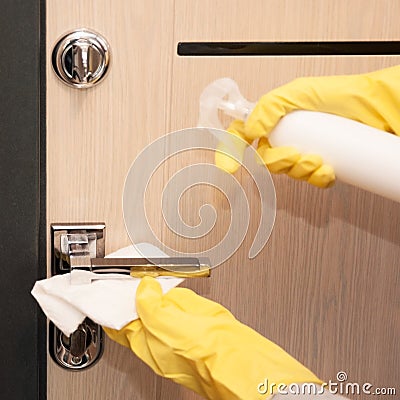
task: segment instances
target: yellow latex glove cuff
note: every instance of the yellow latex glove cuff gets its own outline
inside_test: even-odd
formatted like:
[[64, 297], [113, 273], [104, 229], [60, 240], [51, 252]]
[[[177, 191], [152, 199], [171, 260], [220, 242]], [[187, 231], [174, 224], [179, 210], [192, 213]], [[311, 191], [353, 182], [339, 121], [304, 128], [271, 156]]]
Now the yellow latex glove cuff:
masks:
[[[400, 106], [400, 65], [366, 74], [337, 76], [310, 77], [300, 78], [273, 90], [263, 96], [256, 105], [245, 124], [235, 121], [228, 131], [240, 132], [240, 136], [249, 143], [256, 139], [260, 139], [259, 152], [266, 165], [272, 172], [285, 173], [292, 177], [305, 180], [318, 187], [329, 187], [335, 182], [335, 176], [332, 167], [322, 164], [322, 160], [314, 155], [300, 155], [295, 148], [287, 147], [272, 148], [267, 140], [270, 133], [282, 117], [294, 110], [304, 110], [325, 112], [349, 118], [388, 132], [400, 135], [400, 119], [397, 114]], [[226, 154], [215, 158], [217, 166], [230, 172], [234, 172], [239, 166], [234, 164]], [[321, 166], [316, 167], [319, 162]]]
[[251, 141], [258, 138], [267, 137], [273, 128], [283, 116], [294, 110], [304, 110], [325, 112], [341, 116], [358, 121], [384, 131], [400, 135], [400, 120], [398, 113], [400, 102], [400, 66], [385, 69], [366, 74], [355, 75], [312, 77], [300, 78], [269, 92], [261, 98], [247, 120], [245, 127], [245, 139]]
[[230, 312], [219, 304], [204, 298], [185, 288], [175, 288], [163, 295], [159, 283], [153, 278], [145, 277], [139, 285], [136, 303], [139, 319], [129, 324], [119, 331], [104, 328], [110, 338], [129, 348], [158, 374], [170, 379], [191, 389], [208, 399], [265, 399], [267, 395], [258, 393], [258, 385], [267, 378], [269, 383], [284, 384], [308, 382], [318, 384], [322, 383], [316, 376], [278, 346], [234, 318]]

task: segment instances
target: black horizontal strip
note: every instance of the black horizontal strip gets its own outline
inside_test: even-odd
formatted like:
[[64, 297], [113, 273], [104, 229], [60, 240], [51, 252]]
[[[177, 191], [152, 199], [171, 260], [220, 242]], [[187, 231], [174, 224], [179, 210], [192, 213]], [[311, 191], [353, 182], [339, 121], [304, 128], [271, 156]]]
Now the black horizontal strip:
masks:
[[313, 42], [308, 42], [179, 42], [177, 48], [177, 54], [180, 56], [295, 56], [342, 55], [400, 55], [400, 41], [335, 41]]

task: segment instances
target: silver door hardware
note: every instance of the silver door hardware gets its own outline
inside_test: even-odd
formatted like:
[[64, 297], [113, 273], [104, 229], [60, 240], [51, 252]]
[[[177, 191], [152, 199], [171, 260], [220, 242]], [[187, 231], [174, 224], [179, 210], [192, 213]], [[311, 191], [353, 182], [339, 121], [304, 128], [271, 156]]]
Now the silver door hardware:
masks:
[[[128, 279], [132, 277], [155, 276], [169, 276], [190, 278], [210, 276], [211, 268], [208, 260], [200, 260], [196, 258], [181, 257], [133, 258], [104, 258], [105, 252], [105, 223], [92, 223], [72, 224], [51, 224], [51, 275], [57, 275], [71, 272], [71, 284], [91, 284], [92, 280], [112, 278]], [[101, 327], [87, 318], [69, 338], [50, 322], [49, 333], [49, 349], [52, 359], [59, 365], [70, 370], [81, 370], [95, 364], [101, 357], [104, 345], [103, 338], [104, 334]], [[93, 272], [92, 276], [88, 278], [86, 274], [78, 273], [83, 270]]]
[[[53, 246], [53, 273], [71, 272], [71, 284], [87, 284], [93, 280], [108, 279], [109, 274], [118, 274], [121, 279], [132, 277], [155, 276], [170, 276], [187, 278], [204, 277], [210, 277], [210, 264], [208, 260], [202, 260], [192, 257], [176, 257], [122, 258], [104, 258], [105, 234], [105, 224], [80, 224], [65, 225], [53, 224], [52, 228]], [[82, 270], [96, 273], [91, 277], [83, 276], [77, 272]], [[115, 275], [112, 275], [111, 279], [116, 279]]]
[[60, 366], [69, 370], [82, 370], [93, 365], [99, 360], [102, 355], [104, 346], [104, 334], [102, 328], [87, 317], [84, 322], [80, 325], [76, 331], [72, 333], [70, 337], [65, 336], [52, 322], [49, 326], [49, 349], [52, 359]]
[[[79, 371], [94, 365], [100, 359], [104, 349], [104, 333], [101, 326], [87, 318], [69, 338], [64, 335], [51, 321], [49, 324], [49, 351], [52, 359], [60, 366], [66, 369], [74, 371]], [[51, 275], [53, 276], [70, 272], [71, 268], [67, 253], [63, 252], [62, 244], [63, 242], [62, 238], [66, 235], [85, 235], [88, 239], [88, 245], [85, 251], [88, 252], [90, 257], [97, 257], [102, 258], [105, 254], [105, 225], [101, 223], [96, 224], [55, 224], [51, 225]], [[74, 256], [79, 257], [79, 253], [76, 251]]]
[[52, 55], [52, 65], [55, 72], [60, 79], [66, 84], [76, 88], [88, 88], [93, 86], [101, 81], [105, 77], [110, 65], [110, 47], [105, 38], [98, 33], [87, 29], [79, 29], [67, 33], [58, 41], [53, 50]]

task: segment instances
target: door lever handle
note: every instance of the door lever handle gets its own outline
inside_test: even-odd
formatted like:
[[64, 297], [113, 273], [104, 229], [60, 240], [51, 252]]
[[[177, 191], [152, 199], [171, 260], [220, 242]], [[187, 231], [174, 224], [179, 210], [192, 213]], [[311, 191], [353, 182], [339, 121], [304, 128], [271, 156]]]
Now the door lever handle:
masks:
[[[131, 279], [131, 277], [155, 276], [168, 276], [190, 278], [210, 276], [211, 267], [208, 260], [188, 257], [110, 258], [104, 258], [105, 252], [105, 223], [94, 223], [90, 224], [51, 224], [51, 275], [71, 273], [71, 284], [90, 284], [93, 280], [106, 279]], [[104, 343], [103, 338], [104, 334], [101, 326], [87, 318], [68, 339], [53, 323], [49, 323], [49, 349], [52, 359], [61, 367], [72, 370], [82, 370], [95, 364], [100, 358], [103, 352]], [[88, 271], [93, 274], [82, 273]]]
[[[60, 239], [60, 257], [69, 265], [71, 273], [71, 284], [88, 284], [95, 280], [99, 280], [111, 278], [114, 279], [118, 278], [123, 279], [131, 277], [141, 278], [145, 276], [159, 277], [160, 276], [170, 276], [184, 278], [209, 277], [211, 272], [210, 263], [208, 259], [201, 260], [193, 257], [165, 257], [133, 258], [96, 258], [95, 243], [97, 237], [95, 233], [87, 232], [83, 233], [61, 234]], [[97, 275], [81, 274], [77, 271], [88, 271]]]

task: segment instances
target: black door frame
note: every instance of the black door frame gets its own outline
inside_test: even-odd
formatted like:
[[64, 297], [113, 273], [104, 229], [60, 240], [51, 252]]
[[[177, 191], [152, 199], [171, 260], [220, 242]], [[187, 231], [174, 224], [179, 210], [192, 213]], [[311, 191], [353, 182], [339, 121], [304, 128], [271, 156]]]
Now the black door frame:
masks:
[[3, 0], [1, 4], [0, 23], [0, 35], [1, 39], [0, 52], [0, 185], [1, 189], [0, 202], [0, 252], [1, 268], [0, 291], [1, 313], [0, 346], [1, 350], [0, 366], [1, 398], [16, 400], [44, 400], [46, 396], [46, 321], [30, 293], [35, 280], [46, 277], [46, 224], [45, 195], [46, 191], [45, 144], [46, 131], [45, 120], [45, 78], [46, 74], [45, 49], [45, 0]]

